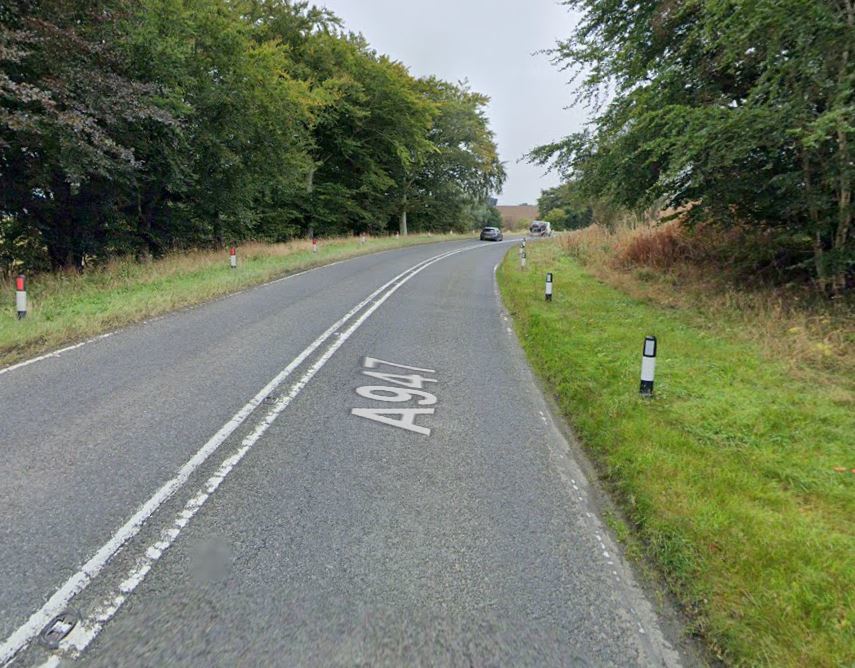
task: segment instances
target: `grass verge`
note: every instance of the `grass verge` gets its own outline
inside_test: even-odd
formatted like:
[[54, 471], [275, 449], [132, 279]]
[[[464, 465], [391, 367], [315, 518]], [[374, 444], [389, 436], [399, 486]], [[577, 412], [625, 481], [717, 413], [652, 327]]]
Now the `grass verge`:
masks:
[[[799, 377], [784, 360], [771, 359], [751, 336], [734, 336], [735, 321], [711, 322], [689, 308], [665, 306], [634, 298], [592, 276], [554, 243], [529, 244], [528, 270], [520, 270], [515, 253], [509, 253], [498, 274], [501, 291], [531, 363], [549, 387], [632, 523], [645, 551], [689, 613], [696, 630], [725, 662], [736, 665], [835, 666], [855, 664], [855, 537], [851, 528], [855, 509], [855, 416], [850, 378], [828, 374], [808, 380]], [[645, 334], [657, 334], [660, 342], [655, 400], [638, 398], [641, 348]], [[555, 300], [550, 304], [543, 299], [545, 272], [555, 273]]]
[[151, 263], [141, 263], [130, 260], [117, 260], [102, 268], [82, 273], [56, 273], [37, 276], [28, 281], [29, 310], [26, 320], [17, 321], [14, 306], [14, 284], [10, 281], [0, 285], [5, 305], [0, 311], [0, 366], [79, 340], [183, 307], [201, 303], [281, 276], [354, 256], [422, 243], [469, 238], [465, 235], [416, 235], [403, 238], [388, 237], [368, 238], [364, 245], [356, 238], [325, 239], [320, 242], [318, 252], [313, 254], [310, 242], [300, 240], [284, 244], [246, 244], [239, 249], [239, 269], [229, 269], [227, 252], [221, 251], [197, 251], [171, 255]]

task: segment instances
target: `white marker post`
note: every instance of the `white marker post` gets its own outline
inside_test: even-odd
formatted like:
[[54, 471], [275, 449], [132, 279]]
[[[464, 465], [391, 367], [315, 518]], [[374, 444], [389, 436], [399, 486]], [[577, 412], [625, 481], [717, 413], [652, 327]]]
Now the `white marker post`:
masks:
[[316, 238], [312, 238], [312, 252], [317, 254], [318, 250], [318, 243]]
[[25, 276], [22, 274], [17, 276], [16, 281], [16, 307], [18, 320], [22, 320], [26, 317], [27, 309], [26, 280]]
[[553, 273], [549, 272], [546, 276], [545, 295], [545, 299], [547, 302], [551, 302], [553, 297]]
[[520, 256], [520, 263], [521, 269], [525, 269], [526, 265], [526, 253], [524, 249], [523, 249]]
[[230, 266], [233, 270], [237, 268], [237, 254], [236, 247], [232, 246], [230, 249]]
[[653, 396], [657, 346], [657, 340], [655, 336], [647, 336], [645, 340], [643, 354], [641, 374], [640, 394], [644, 397], [649, 398]]

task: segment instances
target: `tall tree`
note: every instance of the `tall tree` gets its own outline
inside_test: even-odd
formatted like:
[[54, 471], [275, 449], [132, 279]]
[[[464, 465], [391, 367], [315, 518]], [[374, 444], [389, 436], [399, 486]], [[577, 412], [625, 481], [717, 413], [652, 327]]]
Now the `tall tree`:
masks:
[[467, 84], [456, 85], [432, 77], [420, 80], [421, 93], [435, 106], [436, 114], [427, 137], [435, 149], [426, 153], [418, 169], [413, 171], [408, 186], [408, 205], [421, 229], [435, 229], [448, 228], [467, 229], [483, 221], [476, 211], [484, 207], [489, 194], [500, 192], [506, 176], [485, 111], [490, 98], [471, 90]]
[[700, 0], [691, 3], [617, 0], [569, 0], [564, 3], [582, 13], [575, 34], [553, 52], [560, 66], [577, 70], [579, 100], [593, 104], [597, 114], [592, 128], [532, 152], [533, 161], [552, 164], [591, 196], [605, 196], [628, 206], [641, 206], [663, 198], [673, 207], [691, 207], [690, 216], [720, 223], [772, 226], [791, 236], [811, 239], [813, 269], [821, 287], [841, 293], [855, 262], [851, 229], [853, 160], [850, 152], [855, 133], [855, 72], [851, 51], [855, 42], [855, 8], [851, 0]]

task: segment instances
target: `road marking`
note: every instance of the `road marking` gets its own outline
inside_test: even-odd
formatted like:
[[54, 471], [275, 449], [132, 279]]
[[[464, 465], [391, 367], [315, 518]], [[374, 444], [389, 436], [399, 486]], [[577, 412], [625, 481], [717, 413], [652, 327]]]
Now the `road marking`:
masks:
[[250, 291], [268, 286], [299, 277], [318, 270], [325, 269], [342, 264], [348, 261], [370, 256], [383, 254], [395, 250], [401, 250], [396, 248], [363, 255], [359, 255], [304, 270], [234, 292], [230, 292], [207, 302], [185, 306], [169, 312], [99, 335], [86, 340], [6, 367], [0, 368], [0, 375], [52, 358], [57, 358], [66, 353], [110, 337], [130, 328], [145, 325], [162, 320], [171, 315], [193, 308], [217, 301], [234, 297]]
[[[35, 612], [0, 645], [0, 664], [5, 664], [30, 642], [51, 619], [64, 609], [72, 598], [84, 590], [118, 551], [139, 532], [143, 524], [186, 483], [189, 478], [286, 378], [326, 341], [369, 303], [375, 303], [365, 312], [370, 315], [404, 283], [430, 265], [452, 255], [482, 247], [472, 246], [438, 255], [418, 263], [398, 275], [373, 292], [329, 328], [262, 389], [243, 407], [186, 463], [181, 467], [176, 475], [155, 492], [108, 541]], [[335, 341], [340, 346], [349, 336], [349, 330]], [[375, 298], [389, 288], [381, 300]], [[365, 314], [356, 323], [364, 323]]]
[[[437, 380], [418, 375], [402, 375], [377, 372], [363, 369], [362, 375], [393, 383], [397, 386], [363, 386], [356, 389], [357, 395], [371, 400], [392, 403], [408, 402], [417, 399], [416, 404], [422, 406], [430, 406], [437, 403], [437, 397], [421, 389], [425, 383], [437, 383]], [[424, 435], [430, 436], [432, 430], [415, 424], [416, 416], [421, 415], [433, 415], [436, 409], [411, 408], [385, 409], [355, 408], [350, 411], [352, 415]], [[375, 369], [381, 365], [425, 373], [436, 374], [435, 370], [409, 366], [377, 359], [366, 356], [362, 365], [367, 369]]]
[[0, 375], [16, 370], [47, 359], [60, 357], [63, 354], [90, 344], [113, 336], [116, 332], [108, 332], [79, 343], [62, 348], [52, 352], [6, 367], [0, 369]]
[[437, 396], [424, 391], [408, 389], [400, 387], [378, 386], [365, 386], [357, 388], [356, 392], [360, 396], [371, 400], [395, 403], [410, 401], [415, 398], [419, 398], [416, 404], [427, 406], [437, 404]]
[[171, 545], [189, 521], [267, 429], [333, 355], [367, 319], [401, 287], [426, 268], [450, 256], [483, 247], [471, 246], [437, 255], [412, 266], [376, 290], [330, 327], [296, 358], [249, 402], [181, 468], [175, 477], [158, 490], [104, 546], [76, 573], [37, 611], [0, 646], [0, 663], [7, 663], [36, 636], [41, 629], [97, 576], [111, 558], [138, 532], [145, 521], [183, 486], [194, 471], [199, 468], [268, 395], [329, 338], [367, 305], [371, 304], [346, 331], [336, 338], [326, 351], [274, 406], [249, 436], [245, 438], [238, 450], [223, 462], [216, 472], [187, 504], [169, 529], [163, 532], [159, 540], [148, 548], [120, 585], [118, 592], [111, 593], [96, 610], [95, 621], [83, 620], [60, 646], [60, 651], [71, 651], [73, 657], [82, 652], [124, 603], [127, 597], [142, 581], [153, 565]]
[[[435, 409], [419, 409], [415, 408], [397, 409], [361, 409], [355, 408], [351, 410], [351, 414], [355, 416], [364, 418], [417, 433], [427, 436], [431, 435], [431, 429], [420, 426], [414, 423], [417, 415], [431, 415], [435, 414]], [[397, 420], [390, 416], [400, 416]]]

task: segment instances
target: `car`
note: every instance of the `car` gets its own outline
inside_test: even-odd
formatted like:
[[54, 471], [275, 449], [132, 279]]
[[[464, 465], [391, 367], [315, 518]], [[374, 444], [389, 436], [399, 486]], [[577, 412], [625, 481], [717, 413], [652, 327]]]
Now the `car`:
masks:
[[480, 240], [499, 241], [503, 241], [503, 234], [500, 228], [494, 227], [484, 227], [480, 234]]
[[547, 237], [552, 236], [551, 224], [548, 221], [532, 221], [529, 231], [531, 236]]

